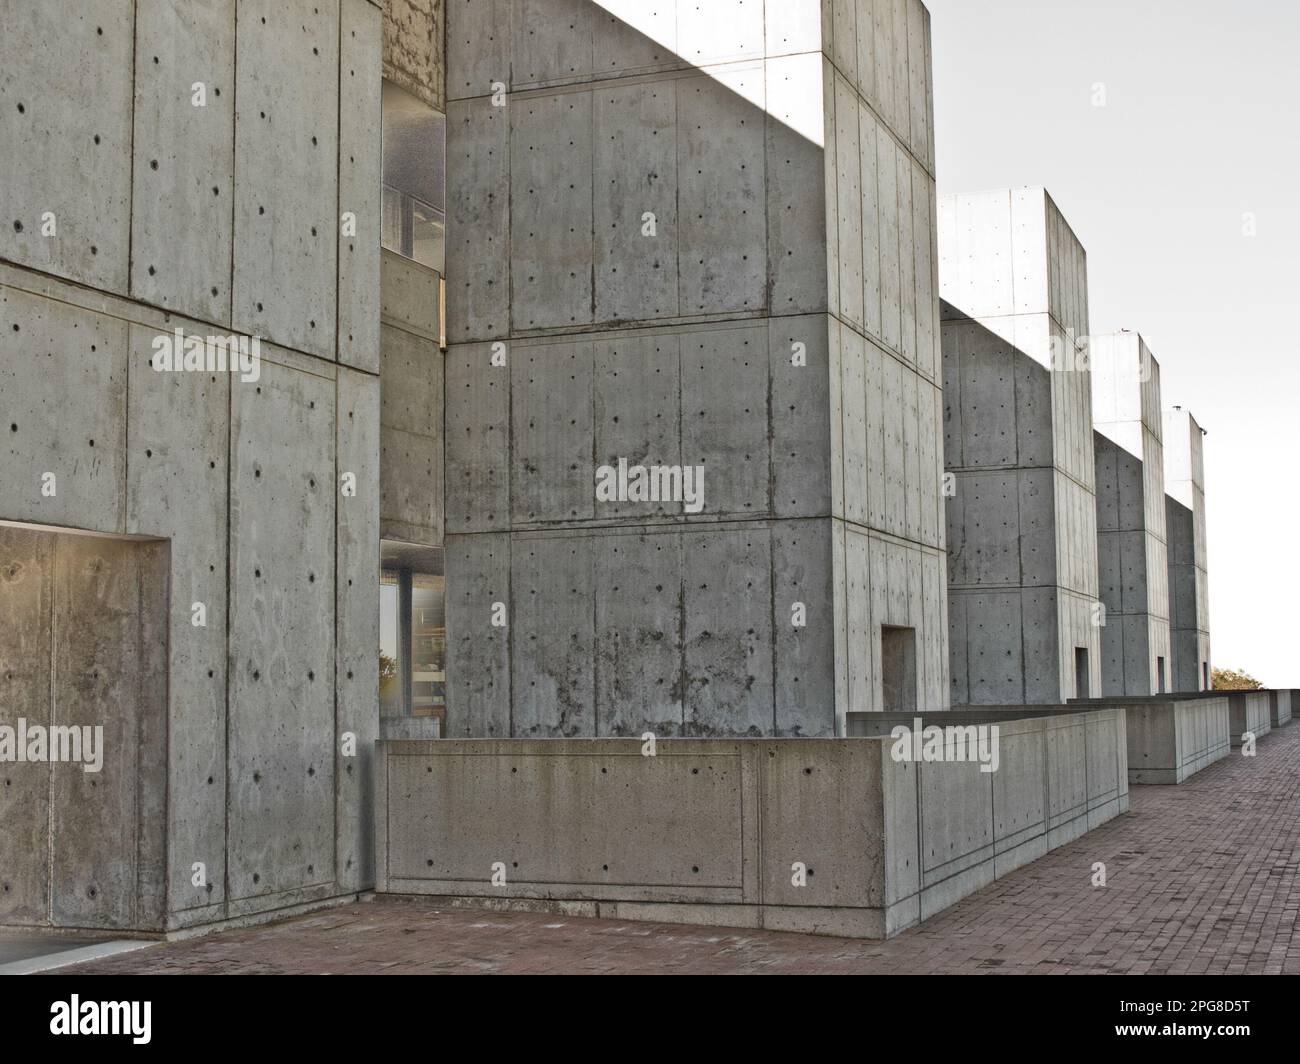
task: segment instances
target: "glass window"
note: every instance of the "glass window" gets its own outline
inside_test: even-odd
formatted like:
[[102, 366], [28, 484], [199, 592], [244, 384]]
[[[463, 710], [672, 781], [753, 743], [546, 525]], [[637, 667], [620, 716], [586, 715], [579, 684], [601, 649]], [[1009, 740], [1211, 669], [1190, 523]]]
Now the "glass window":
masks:
[[400, 661], [399, 578], [397, 572], [386, 570], [381, 572], [380, 587], [380, 610], [379, 685], [380, 711], [383, 716], [404, 716], [404, 689], [400, 678], [399, 665]]
[[445, 117], [427, 106], [414, 96], [386, 81], [383, 87], [382, 141], [383, 176], [382, 243], [384, 247], [442, 273], [445, 267]]
[[[381, 718], [409, 718], [402, 728], [405, 733], [418, 732], [424, 737], [437, 738], [447, 734], [446, 676], [445, 669], [446, 632], [445, 579], [442, 570], [442, 550], [386, 541], [381, 544], [380, 601], [379, 692]], [[423, 718], [422, 726], [410, 718]]]
[[411, 614], [411, 716], [436, 717], [445, 724], [446, 710], [445, 683], [445, 577], [413, 573]]

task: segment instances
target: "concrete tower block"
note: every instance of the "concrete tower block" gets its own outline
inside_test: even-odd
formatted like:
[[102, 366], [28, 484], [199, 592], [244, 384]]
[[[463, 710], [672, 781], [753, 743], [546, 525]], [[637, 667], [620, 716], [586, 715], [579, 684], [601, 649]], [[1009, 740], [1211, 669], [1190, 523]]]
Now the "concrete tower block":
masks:
[[[7, 209], [0, 235], [0, 572], [0, 671], [21, 686], [0, 717], [104, 724], [108, 747], [103, 773], [29, 772], [0, 803], [0, 862], [15, 888], [0, 904], [0, 922], [159, 931], [204, 925], [342, 896], [373, 884], [370, 750], [377, 731], [378, 547], [381, 502], [378, 110], [383, 10], [369, 0], [51, 0], [0, 5], [0, 198]], [[399, 351], [384, 360], [410, 399], [441, 409], [439, 388], [411, 389]], [[341, 212], [357, 214], [356, 238], [339, 240]], [[237, 370], [227, 359], [232, 341], [257, 362]], [[171, 360], [176, 334], [189, 343]]]
[[1079, 343], [1088, 331], [1085, 251], [1045, 189], [1027, 188], [946, 197], [938, 206], [942, 321], [944, 463], [954, 482], [946, 506], [950, 610], [951, 699], [956, 703], [983, 704], [1051, 703], [1100, 690], [1101, 682], [1090, 373]]
[[1209, 690], [1211, 673], [1203, 449], [1204, 431], [1189, 411], [1176, 407], [1163, 412], [1163, 423], [1166, 524], [1168, 547], [1168, 569], [1173, 691]]
[[1159, 366], [1137, 332], [1122, 332], [1090, 339], [1097, 476], [1097, 525], [1100, 595], [1106, 610], [1102, 638], [1103, 660], [1103, 695], [1150, 695], [1171, 690], [1170, 609]]
[[[445, 364], [450, 734], [462, 736], [719, 735], [842, 735], [848, 710], [946, 706], [947, 666], [936, 256], [928, 12], [918, 0], [672, 3], [466, 0], [448, 7], [448, 352]], [[642, 466], [703, 473], [702, 497], [637, 493], [619, 473]], [[596, 492], [604, 472], [615, 474], [613, 498]], [[489, 626], [499, 601], [506, 628]]]

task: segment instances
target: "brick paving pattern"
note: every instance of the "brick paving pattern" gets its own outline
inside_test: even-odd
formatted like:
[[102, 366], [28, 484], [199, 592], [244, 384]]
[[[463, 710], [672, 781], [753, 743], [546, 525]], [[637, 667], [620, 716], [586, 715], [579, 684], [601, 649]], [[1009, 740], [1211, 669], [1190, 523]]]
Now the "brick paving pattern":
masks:
[[[888, 942], [536, 914], [444, 909], [422, 901], [379, 898], [259, 927], [158, 946], [63, 971], [103, 973], [918, 973], [1300, 973], [1300, 878], [1300, 726], [1297, 722], [1261, 740], [1253, 760], [1234, 754], [1177, 787], [1133, 787], [1129, 813], [997, 881], [921, 925]], [[1091, 886], [1092, 864], [1105, 862], [1109, 884], [1102, 890]]]

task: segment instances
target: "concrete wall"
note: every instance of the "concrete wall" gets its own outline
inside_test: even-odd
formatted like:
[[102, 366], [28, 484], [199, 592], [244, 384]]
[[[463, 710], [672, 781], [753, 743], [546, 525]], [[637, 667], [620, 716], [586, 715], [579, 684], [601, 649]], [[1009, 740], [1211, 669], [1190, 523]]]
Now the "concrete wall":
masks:
[[1229, 756], [1231, 749], [1228, 699], [1224, 697], [1174, 701], [1141, 701], [1126, 706], [1127, 724], [1129, 782], [1136, 784], [1179, 784], [1216, 761]]
[[1294, 692], [1290, 689], [1269, 691], [1270, 703], [1270, 723], [1273, 730], [1290, 722], [1292, 718], [1292, 712]]
[[[242, 0], [205, 0], [117, 2], [14, 4], [0, 46], [0, 181], [8, 213], [0, 232], [0, 405], [6, 441], [0, 456], [0, 519], [169, 539], [166, 924], [178, 928], [308, 902], [359, 890], [371, 883], [368, 741], [377, 731], [377, 582], [379, 518], [379, 147], [381, 9], [367, 0]], [[222, 372], [156, 372], [151, 365], [154, 339], [178, 327], [188, 334], [257, 336], [261, 341], [261, 376], [249, 382]], [[339, 237], [341, 213], [357, 215], [357, 237]], [[55, 474], [56, 494], [41, 494], [44, 473]], [[194, 603], [205, 606], [206, 626], [192, 624]], [[344, 755], [341, 739], [356, 735], [356, 756]], [[340, 490], [348, 473], [355, 474], [355, 495]]]
[[[849, 708], [883, 708], [881, 625], [915, 628], [918, 699], [930, 707], [946, 704], [943, 526], [938, 517], [940, 445], [928, 15], [921, 3], [674, 4], [467, 0], [448, 8], [448, 307], [446, 492], [450, 733], [458, 736], [837, 735]], [[706, 493], [698, 514], [676, 503], [596, 500], [595, 471], [618, 463], [704, 467]]]
[[1224, 692], [1229, 702], [1231, 741], [1233, 746], [1243, 745], [1245, 735], [1249, 733], [1258, 740], [1271, 732], [1271, 692], [1264, 690], [1259, 691], [1232, 691]]
[[[647, 757], [639, 740], [456, 740], [379, 743], [377, 814], [379, 891], [438, 896], [440, 904], [537, 908], [620, 919], [668, 920], [879, 938], [891, 936], [1028, 861], [1123, 812], [1129, 806], [1123, 710], [1112, 709], [1002, 722], [1000, 769], [984, 774], [974, 762], [911, 763], [893, 760], [890, 738], [839, 740], [661, 740]], [[913, 719], [869, 712], [860, 715], [887, 728]], [[793, 882], [796, 862], [808, 872], [803, 886]]]
[[1123, 332], [1090, 339], [1096, 459], [1096, 499], [1100, 596], [1107, 610], [1102, 635], [1102, 693], [1106, 695], [1149, 695], [1173, 691], [1170, 639], [1170, 601], [1159, 366], [1138, 333]]
[[0, 819], [0, 924], [161, 929], [165, 918], [167, 894], [167, 543], [64, 534], [35, 528], [0, 525], [0, 682], [4, 690], [0, 724], [19, 733], [62, 726], [90, 729], [98, 759], [78, 743], [84, 762], [14, 760], [33, 749], [19, 737], [0, 765]]
[[945, 467], [955, 482], [946, 506], [952, 702], [967, 704], [1058, 703], [1078, 693], [1075, 648], [1088, 652], [1088, 691], [1095, 693], [1101, 686], [1101, 637], [1096, 621], [1097, 581], [1095, 479], [1089, 370], [1078, 344], [1088, 331], [1085, 251], [1044, 189], [1014, 189], [944, 198], [939, 207]]
[[1207, 689], [1211, 672], [1204, 472], [1202, 429], [1189, 412], [1176, 407], [1163, 413], [1163, 439], [1166, 492], [1166, 515], [1173, 691], [1194, 691]]
[[380, 520], [382, 538], [427, 546], [442, 546], [444, 527], [444, 365], [439, 343], [439, 275], [420, 264], [385, 249], [382, 253], [380, 332]]

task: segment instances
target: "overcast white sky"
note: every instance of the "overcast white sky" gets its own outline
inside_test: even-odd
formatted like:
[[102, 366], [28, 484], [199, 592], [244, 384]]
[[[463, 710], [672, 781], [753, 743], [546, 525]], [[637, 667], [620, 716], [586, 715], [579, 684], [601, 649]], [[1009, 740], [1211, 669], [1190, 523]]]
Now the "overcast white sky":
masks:
[[[1164, 404], [1188, 408], [1210, 434], [1205, 438], [1212, 659], [1215, 665], [1244, 668], [1271, 687], [1300, 687], [1300, 600], [1297, 394], [1300, 390], [1298, 299], [1300, 272], [1300, 5], [1290, 0], [927, 0], [933, 24], [939, 194], [1026, 185], [1046, 185], [1088, 251], [1091, 330], [1098, 335], [1124, 328], [1141, 332], [1161, 366]], [[1258, 236], [1242, 236], [1244, 212], [1257, 215]], [[1106, 107], [1091, 104], [1098, 81], [1106, 86]]]

